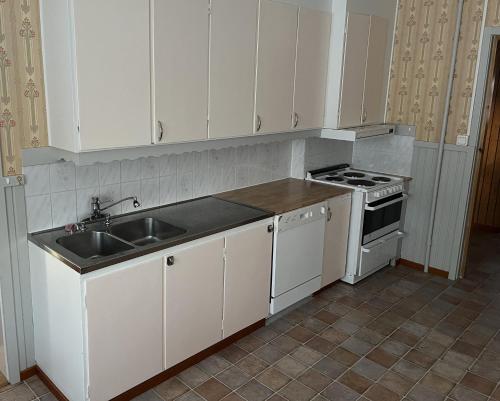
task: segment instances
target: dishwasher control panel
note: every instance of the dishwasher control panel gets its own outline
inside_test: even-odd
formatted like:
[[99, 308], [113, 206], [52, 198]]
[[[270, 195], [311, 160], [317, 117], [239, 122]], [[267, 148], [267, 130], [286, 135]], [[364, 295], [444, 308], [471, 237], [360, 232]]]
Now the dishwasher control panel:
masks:
[[298, 226], [311, 223], [318, 220], [326, 219], [326, 215], [327, 207], [326, 202], [322, 202], [317, 204], [299, 209], [277, 216], [276, 217], [276, 224], [277, 230], [275, 231], [282, 232], [294, 228]]

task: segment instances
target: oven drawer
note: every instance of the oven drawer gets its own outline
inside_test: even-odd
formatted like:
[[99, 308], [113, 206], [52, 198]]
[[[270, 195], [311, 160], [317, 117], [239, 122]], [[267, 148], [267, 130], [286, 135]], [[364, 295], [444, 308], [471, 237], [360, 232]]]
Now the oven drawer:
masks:
[[360, 263], [358, 276], [362, 276], [380, 268], [388, 264], [390, 260], [396, 257], [397, 253], [398, 241], [406, 235], [400, 231], [395, 231], [379, 239], [361, 247]]

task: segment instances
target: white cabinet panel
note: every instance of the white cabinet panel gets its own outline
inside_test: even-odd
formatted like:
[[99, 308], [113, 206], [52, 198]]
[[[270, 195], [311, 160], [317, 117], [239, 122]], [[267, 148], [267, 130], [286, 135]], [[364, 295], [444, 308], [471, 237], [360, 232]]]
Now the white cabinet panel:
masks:
[[[208, 4], [207, 0], [152, 0], [152, 48], [153, 72], [152, 83], [153, 89], [154, 115], [153, 119], [154, 129], [153, 141], [165, 143], [200, 140], [207, 138], [208, 96], [208, 61], [209, 21]], [[161, 138], [160, 123], [162, 126], [163, 134]]]
[[145, 145], [150, 143], [149, 133], [151, 128], [149, 19], [149, 0], [74, 0], [74, 9], [76, 69], [80, 135], [80, 150], [94, 150]]
[[296, 6], [269, 0], [261, 0], [260, 10], [257, 71], [255, 125], [255, 132], [262, 133], [289, 131], [292, 119], [293, 107], [294, 68], [295, 62], [298, 9]]
[[344, 51], [343, 73], [339, 122], [339, 127], [359, 126], [362, 122], [364, 90], [364, 80], [366, 68], [368, 41], [370, 25], [370, 17], [366, 15], [361, 15], [350, 13], [348, 17]]
[[253, 130], [253, 122], [257, 36], [258, 0], [212, 0], [211, 5], [210, 81], [209, 124], [209, 138], [218, 138], [231, 137], [251, 134]]
[[268, 223], [226, 236], [226, 257], [224, 295], [224, 307], [223, 334], [225, 338], [268, 316], [270, 295], [272, 251], [273, 236], [268, 231]]
[[295, 81], [294, 104], [294, 120], [291, 128], [300, 129], [319, 128], [323, 127], [326, 85], [330, 39], [331, 15], [327, 13], [305, 8], [301, 8], [299, 12]]
[[163, 357], [161, 352], [163, 341], [162, 310], [163, 306], [162, 285], [162, 259], [157, 259], [128, 268], [87, 280], [85, 284], [86, 294], [89, 387], [91, 400], [101, 401], [108, 400], [159, 373], [163, 370]]
[[328, 217], [325, 232], [325, 242], [323, 260], [322, 287], [330, 284], [344, 277], [346, 270], [347, 251], [350, 221], [351, 203], [351, 194], [330, 199], [328, 202]]
[[383, 18], [375, 16], [371, 16], [368, 52], [364, 93], [364, 110], [365, 124], [381, 123], [385, 121], [386, 94], [384, 91], [384, 81], [381, 77], [381, 74], [384, 70], [386, 58], [388, 27], [388, 21]]
[[166, 257], [164, 280], [165, 284], [164, 319], [165, 343], [164, 347], [166, 366], [168, 368], [192, 356], [216, 343], [222, 339], [223, 277], [223, 257], [224, 239], [216, 239], [173, 253], [168, 257], [173, 257], [172, 264], [168, 265]]

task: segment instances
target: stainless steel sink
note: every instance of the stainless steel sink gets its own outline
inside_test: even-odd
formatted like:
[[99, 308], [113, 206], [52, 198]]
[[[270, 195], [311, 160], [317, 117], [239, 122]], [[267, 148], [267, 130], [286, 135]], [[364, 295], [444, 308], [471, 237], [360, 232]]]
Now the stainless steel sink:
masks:
[[104, 232], [89, 231], [89, 232], [76, 233], [70, 236], [62, 237], [56, 240], [57, 243], [68, 250], [85, 259], [98, 258], [113, 255], [125, 251], [134, 249], [132, 246]]
[[144, 246], [150, 244], [155, 243], [184, 234], [186, 230], [169, 224], [154, 218], [144, 218], [115, 225], [110, 228], [110, 232], [114, 235], [124, 240], [139, 246]]

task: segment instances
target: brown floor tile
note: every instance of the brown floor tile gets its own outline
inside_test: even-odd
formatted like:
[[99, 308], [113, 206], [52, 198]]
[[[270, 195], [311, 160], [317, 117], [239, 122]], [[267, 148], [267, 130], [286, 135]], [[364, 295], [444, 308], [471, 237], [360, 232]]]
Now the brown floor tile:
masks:
[[233, 392], [222, 399], [224, 401], [246, 401], [243, 398], [236, 393]]
[[451, 348], [453, 351], [470, 356], [471, 357], [475, 358], [480, 354], [482, 349], [480, 348], [464, 342], [462, 341], [457, 341]]
[[364, 376], [372, 380], [377, 380], [387, 372], [386, 368], [366, 358], [363, 358], [355, 364], [352, 368], [352, 370], [359, 374]]
[[354, 337], [365, 342], [370, 344], [374, 346], [380, 343], [385, 338], [384, 336], [365, 327], [364, 327], [354, 334]]
[[213, 378], [212, 378], [196, 388], [195, 390], [208, 401], [217, 401], [221, 399], [227, 395], [232, 391], [219, 381]]
[[311, 317], [306, 319], [301, 322], [301, 326], [302, 326], [308, 329], [314, 333], [319, 333], [329, 326], [329, 324], [328, 324], [323, 321], [313, 317]]
[[337, 345], [349, 338], [349, 335], [345, 333], [330, 327], [331, 328], [328, 328], [320, 334], [320, 338], [321, 337], [332, 343]]
[[358, 298], [349, 296], [342, 296], [344, 297], [340, 297], [337, 301], [339, 303], [348, 306], [352, 308], [356, 308], [360, 306], [363, 302], [363, 301]]
[[373, 318], [372, 316], [366, 313], [359, 310], [353, 310], [345, 315], [344, 318], [345, 319], [359, 326], [363, 326], [367, 324], [374, 319]]
[[415, 383], [421, 379], [425, 374], [426, 370], [421, 367], [403, 359], [402, 359], [394, 365], [392, 369], [394, 371], [409, 379]]
[[314, 315], [316, 319], [318, 319], [330, 325], [337, 321], [337, 320], [341, 317], [333, 313], [329, 312], [325, 310], [322, 310], [315, 315]]
[[407, 353], [410, 348], [409, 346], [398, 341], [390, 339], [385, 340], [379, 347], [385, 351], [396, 356], [401, 357], [405, 354]]
[[242, 370], [251, 376], [254, 376], [266, 369], [270, 365], [253, 355], [250, 354], [246, 357], [237, 363], [237, 366]]
[[189, 391], [189, 388], [176, 378], [172, 378], [166, 381], [155, 387], [155, 391], [163, 398], [168, 401], [168, 400], [172, 400], [176, 398]]
[[233, 390], [238, 388], [249, 381], [251, 377], [241, 369], [235, 366], [233, 366], [220, 373], [215, 377], [226, 386]]
[[454, 383], [458, 383], [462, 377], [464, 373], [464, 369], [462, 369], [447, 362], [443, 361], [439, 361], [432, 367], [432, 371], [440, 375], [441, 376], [450, 380]]
[[478, 392], [488, 396], [492, 393], [496, 386], [496, 383], [491, 382], [491, 381], [481, 377], [469, 372], [467, 372], [460, 383], [460, 384], [464, 386], [472, 389]]
[[291, 356], [306, 365], [310, 366], [317, 362], [324, 357], [324, 355], [306, 346], [301, 346], [293, 352], [292, 351]]
[[417, 384], [410, 392], [407, 397], [413, 401], [443, 401], [446, 397], [421, 384]]
[[320, 353], [325, 355], [331, 352], [336, 346], [336, 345], [325, 339], [323, 337], [315, 336], [305, 344], [308, 347]]
[[224, 358], [217, 355], [212, 355], [199, 363], [196, 366], [202, 370], [209, 375], [215, 375], [219, 373], [229, 367], [232, 364]]
[[289, 330], [293, 327], [292, 323], [283, 318], [274, 321], [270, 324], [267, 326], [276, 332], [282, 334]]
[[399, 358], [396, 357], [388, 353], [382, 349], [380, 348], [376, 348], [367, 355], [367, 358], [383, 366], [388, 369], [389, 368], [397, 362]]
[[402, 376], [392, 371], [388, 371], [379, 381], [380, 384], [402, 397], [413, 387], [414, 383]]
[[303, 364], [294, 359], [289, 356], [286, 356], [279, 361], [275, 365], [280, 371], [293, 378], [297, 377], [308, 368]]
[[350, 338], [343, 342], [341, 347], [359, 356], [361, 356], [366, 355], [372, 348], [373, 350], [373, 345], [366, 342], [355, 337], [350, 337]]
[[411, 347], [418, 343], [419, 339], [420, 338], [402, 329], [398, 329], [392, 334], [390, 338], [396, 341], [398, 341]]
[[233, 364], [244, 358], [249, 353], [247, 352], [235, 345], [232, 345], [219, 352], [220, 357], [221, 356]]
[[30, 388], [24, 383], [19, 383], [21, 384], [11, 386], [7, 391], [0, 393], [0, 400], [5, 401], [26, 401], [35, 400], [36, 397]]
[[446, 335], [435, 330], [431, 330], [433, 331], [430, 331], [426, 338], [427, 340], [432, 341], [445, 347], [448, 347], [452, 345], [455, 341], [454, 339]]
[[265, 342], [269, 342], [273, 339], [277, 337], [279, 335], [278, 333], [267, 326], [264, 326], [257, 330], [253, 333], [254, 336], [259, 338]]
[[313, 337], [315, 336], [315, 333], [308, 329], [301, 326], [296, 326], [286, 333], [288, 336], [296, 340], [301, 343], [304, 343], [308, 341]]
[[433, 390], [438, 393], [443, 395], [447, 395], [455, 385], [452, 382], [438, 375], [431, 372], [426, 375], [421, 381], [421, 384]]
[[400, 399], [399, 395], [383, 386], [379, 384], [375, 384], [363, 395], [368, 399], [372, 401], [399, 401]]
[[431, 367], [436, 360], [436, 358], [427, 355], [417, 350], [414, 349], [404, 356], [404, 359], [428, 369]]
[[442, 356], [442, 360], [443, 360], [453, 365], [461, 368], [465, 370], [467, 368], [471, 365], [474, 360], [475, 359], [469, 356], [449, 350]]
[[328, 387], [320, 394], [330, 401], [354, 401], [359, 398], [359, 394], [347, 387], [337, 382], [335, 382]]
[[342, 318], [336, 321], [331, 327], [346, 334], [350, 335], [354, 334], [357, 330], [359, 330], [360, 326], [347, 320], [343, 317]]
[[451, 391], [450, 395], [454, 401], [487, 401], [488, 397], [487, 397], [468, 388], [460, 385], [458, 385]]
[[252, 335], [250, 335], [243, 338], [236, 342], [236, 345], [248, 352], [252, 352], [261, 347], [266, 343], [262, 340]]
[[337, 347], [333, 352], [329, 354], [329, 357], [338, 362], [348, 367], [352, 366], [355, 363], [360, 359], [360, 357], [342, 347]]
[[309, 369], [296, 379], [303, 384], [319, 393], [325, 389], [333, 381], [329, 377], [325, 376], [315, 369]]
[[192, 388], [194, 388], [198, 386], [209, 379], [211, 377], [196, 366], [193, 366], [178, 374], [178, 378], [184, 383]]
[[438, 358], [445, 352], [446, 348], [446, 347], [432, 341], [426, 338], [419, 345], [418, 343], [417, 349], [425, 354], [430, 356], [434, 358]]
[[309, 401], [313, 399], [317, 392], [296, 381], [293, 381], [287, 385], [279, 391], [279, 395], [280, 395], [290, 401]]
[[281, 351], [285, 353], [289, 353], [301, 346], [301, 343], [292, 338], [285, 334], [273, 339], [270, 344], [276, 347]]
[[283, 387], [292, 380], [289, 377], [282, 373], [278, 370], [272, 367], [262, 372], [258, 377], [257, 375], [256, 380], [268, 387], [273, 391], [277, 391]]
[[366, 378], [351, 370], [348, 370], [338, 381], [348, 387], [361, 395], [373, 384], [373, 381]]
[[270, 397], [274, 393], [270, 389], [261, 384], [255, 380], [252, 380], [237, 390], [238, 394], [248, 401], [263, 401]]
[[500, 385], [493, 393], [491, 396], [494, 400], [499, 401], [500, 401]]
[[268, 344], [264, 346], [255, 351], [254, 350], [254, 355], [265, 361], [270, 364], [272, 364], [276, 362], [286, 355], [278, 348], [272, 345]]
[[338, 377], [347, 370], [347, 367], [339, 362], [328, 357], [325, 357], [313, 366], [313, 368], [319, 371], [319, 372], [332, 379], [336, 379]]

